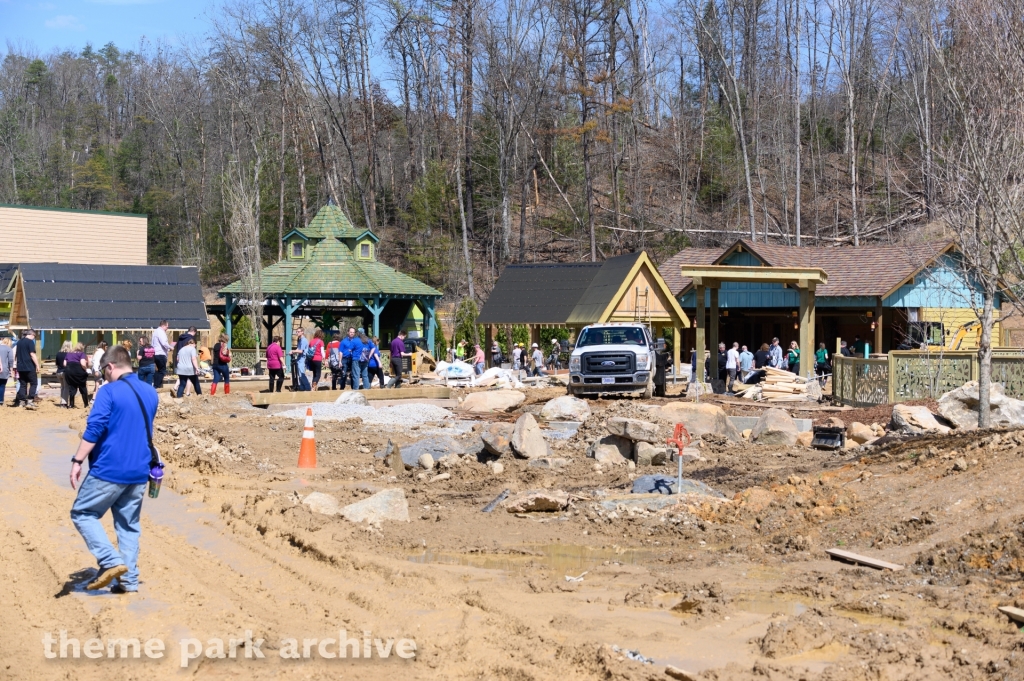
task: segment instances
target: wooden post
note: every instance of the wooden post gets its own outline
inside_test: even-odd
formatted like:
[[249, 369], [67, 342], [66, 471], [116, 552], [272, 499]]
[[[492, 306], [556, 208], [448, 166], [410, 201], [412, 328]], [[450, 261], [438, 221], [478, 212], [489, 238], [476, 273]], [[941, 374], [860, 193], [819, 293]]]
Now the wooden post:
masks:
[[705, 335], [708, 330], [708, 321], [705, 315], [706, 310], [705, 305], [705, 288], [702, 284], [697, 286], [695, 290], [696, 296], [694, 300], [697, 321], [697, 325], [694, 332], [693, 347], [696, 354], [696, 375], [697, 383], [703, 383], [703, 357], [707, 348], [707, 343]]
[[491, 350], [494, 336], [493, 325], [489, 324], [485, 328], [485, 346], [484, 350], [485, 354], [485, 366], [491, 367], [493, 366], [491, 358]]
[[875, 311], [874, 315], [876, 324], [874, 338], [874, 350], [877, 354], [883, 352], [883, 313], [882, 298], [878, 297], [876, 300]]
[[696, 318], [695, 339], [696, 367], [696, 379], [698, 383], [703, 383], [704, 377], [704, 358], [706, 349], [705, 336], [706, 331], [705, 288], [701, 283], [695, 287], [695, 314]]
[[799, 316], [799, 323], [800, 367], [802, 376], [813, 377], [814, 367], [814, 334], [813, 321], [814, 291], [808, 286], [802, 286], [799, 290], [800, 305]]
[[681, 366], [681, 347], [682, 339], [681, 328], [679, 324], [675, 323], [673, 326], [673, 383], [674, 385], [680, 372]]
[[709, 346], [711, 354], [710, 371], [712, 380], [716, 380], [720, 378], [718, 364], [719, 326], [719, 290], [718, 286], [712, 286], [710, 292]]

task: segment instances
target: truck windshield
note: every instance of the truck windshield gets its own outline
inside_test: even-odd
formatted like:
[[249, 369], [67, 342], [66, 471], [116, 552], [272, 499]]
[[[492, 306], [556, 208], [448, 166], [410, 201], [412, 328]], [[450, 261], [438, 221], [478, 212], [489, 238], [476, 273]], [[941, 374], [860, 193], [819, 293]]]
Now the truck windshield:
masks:
[[647, 344], [642, 329], [634, 327], [614, 327], [610, 328], [588, 328], [583, 330], [575, 346], [582, 347], [602, 345], [630, 345], [643, 346]]

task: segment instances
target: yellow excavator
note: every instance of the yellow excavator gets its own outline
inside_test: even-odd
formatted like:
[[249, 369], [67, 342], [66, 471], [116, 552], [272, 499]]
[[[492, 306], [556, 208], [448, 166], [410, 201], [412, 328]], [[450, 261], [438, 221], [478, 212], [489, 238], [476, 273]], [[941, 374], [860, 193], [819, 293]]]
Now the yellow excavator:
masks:
[[975, 347], [980, 340], [981, 326], [977, 319], [965, 323], [958, 327], [955, 332], [947, 334], [943, 322], [911, 322], [909, 326], [909, 339], [916, 347], [926, 343], [929, 349], [936, 350], [944, 349], [949, 350], [960, 350], [965, 340], [972, 334]]

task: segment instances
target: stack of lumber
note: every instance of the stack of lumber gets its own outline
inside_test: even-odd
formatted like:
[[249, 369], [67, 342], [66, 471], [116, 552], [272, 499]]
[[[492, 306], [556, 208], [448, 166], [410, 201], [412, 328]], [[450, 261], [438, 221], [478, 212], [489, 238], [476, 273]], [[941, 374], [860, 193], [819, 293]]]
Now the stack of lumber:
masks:
[[758, 384], [736, 392], [737, 396], [747, 397], [775, 402], [801, 402], [807, 400], [807, 385], [805, 379], [791, 372], [769, 367], [765, 369], [766, 375], [764, 380]]

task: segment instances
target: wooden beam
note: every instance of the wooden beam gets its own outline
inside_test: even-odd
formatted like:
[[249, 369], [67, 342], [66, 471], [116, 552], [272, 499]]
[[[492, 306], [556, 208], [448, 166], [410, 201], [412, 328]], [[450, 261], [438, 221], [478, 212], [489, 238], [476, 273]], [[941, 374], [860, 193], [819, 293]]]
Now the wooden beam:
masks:
[[813, 282], [817, 284], [827, 284], [829, 275], [821, 268], [739, 266], [723, 265], [683, 265], [680, 270], [682, 277], [694, 280], [694, 286], [699, 279], [701, 284], [709, 286], [714, 282], [756, 282], [783, 283], [797, 285], [803, 280], [805, 286]]
[[[321, 390], [317, 391], [283, 392], [279, 393], [248, 393], [248, 397], [252, 406], [261, 407], [280, 404], [305, 404], [317, 402], [333, 402], [344, 392], [337, 390]], [[394, 389], [374, 389], [359, 391], [369, 400], [432, 399], [450, 399], [451, 392], [449, 388], [442, 386], [411, 386]]]
[[709, 350], [711, 354], [710, 371], [711, 379], [714, 380], [720, 379], [718, 361], [719, 329], [720, 320], [719, 317], [719, 288], [716, 286], [710, 288], [709, 298], [708, 339]]
[[997, 608], [999, 612], [1005, 615], [1015, 622], [1020, 623], [1024, 623], [1024, 609], [1017, 608], [1012, 606], [1001, 606]]
[[826, 553], [834, 560], [862, 565], [876, 569], [886, 569], [894, 571], [904, 570], [904, 566], [860, 555], [855, 553], [837, 549], [827, 549]]

